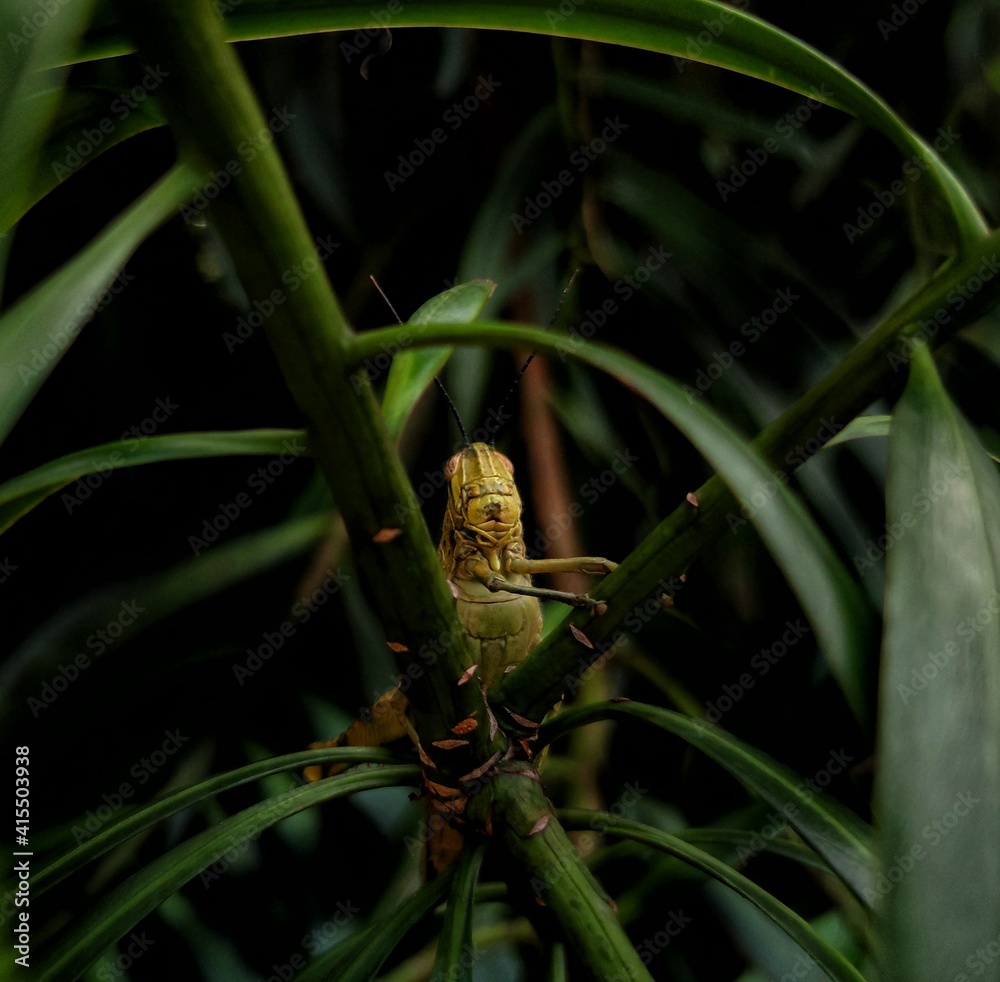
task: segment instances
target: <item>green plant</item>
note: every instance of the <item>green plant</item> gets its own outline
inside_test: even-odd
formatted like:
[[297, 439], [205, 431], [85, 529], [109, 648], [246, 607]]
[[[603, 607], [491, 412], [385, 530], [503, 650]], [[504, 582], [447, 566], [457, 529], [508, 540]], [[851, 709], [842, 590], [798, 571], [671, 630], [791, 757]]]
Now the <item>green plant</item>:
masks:
[[[969, 326], [952, 371], [989, 392], [1000, 234], [989, 229], [969, 188], [995, 206], [989, 170], [942, 129], [929, 142], [839, 64], [752, 15], [705, 0], [580, 5], [392, 3], [385, 8], [244, 0], [224, 12], [202, 0], [114, 8], [77, 1], [5, 10], [2, 30], [11, 45], [0, 118], [5, 230], [22, 223], [3, 253], [22, 293], [0, 318], [0, 429], [18, 463], [0, 489], [0, 514], [10, 536], [42, 536], [58, 501], [70, 517], [110, 475], [161, 461], [179, 492], [139, 484], [151, 512], [179, 508], [190, 560], [162, 542], [151, 572], [112, 523], [93, 540], [130, 559], [131, 577], [60, 606], [60, 582], [30, 574], [28, 613], [53, 621], [25, 637], [3, 667], [6, 735], [32, 752], [32, 788], [74, 755], [77, 726], [101, 747], [166, 689], [182, 725], [147, 759], [137, 736], [77, 791], [42, 790], [46, 821], [33, 862], [32, 961], [48, 979], [179, 973], [234, 979], [265, 968], [297, 979], [396, 977], [470, 978], [483, 950], [500, 951], [493, 970], [620, 978], [736, 977], [748, 960], [773, 977], [933, 980], [996, 972], [1000, 873], [989, 855], [1000, 824], [1000, 544], [991, 403], [968, 395], [965, 415], [946, 392], [930, 354]], [[509, 384], [469, 347], [540, 351], [552, 367], [525, 375], [525, 415], [541, 549], [586, 515], [586, 551], [624, 561], [591, 591], [608, 612], [569, 614], [490, 696], [501, 727], [477, 726], [466, 749], [434, 758], [445, 779], [484, 771], [471, 801], [466, 850], [448, 874], [416, 887], [415, 808], [385, 792], [395, 835], [371, 813], [313, 806], [421, 784], [415, 757], [379, 749], [288, 752], [343, 726], [354, 697], [370, 703], [389, 641], [426, 749], [466, 717], [489, 718], [481, 691], [455, 683], [469, 664], [421, 508], [434, 490], [444, 437], [431, 438], [410, 479], [403, 459], [418, 439], [424, 389], [446, 362], [468, 421]], [[469, 94], [415, 135], [392, 135], [383, 194], [412, 188], [450, 138], [494, 110], [506, 84], [518, 120], [481, 202], [460, 199], [445, 163], [431, 210], [411, 195], [401, 216], [369, 237], [351, 190], [378, 183], [308, 138], [323, 129], [293, 57], [252, 64], [276, 103], [256, 97], [240, 60], [255, 49], [227, 42], [340, 30], [326, 51], [375, 75], [388, 58], [383, 20], [393, 28], [471, 28], [550, 35], [552, 76], [540, 106], [510, 79], [472, 68], [468, 33], [440, 32], [439, 87], [470, 80]], [[130, 333], [160, 320], [155, 289], [133, 304], [122, 267], [147, 239], [185, 292], [173, 315], [197, 326], [173, 369], [210, 387], [209, 430], [155, 433], [178, 407], [165, 399], [140, 433], [52, 459], [40, 420], [70, 416], [81, 394], [58, 366], [98, 306], [113, 367], [128, 369]], [[788, 158], [834, 195], [840, 181], [883, 180], [842, 226], [852, 257], [830, 248], [827, 277], [754, 222], [749, 180], [786, 181]], [[63, 217], [71, 184], [122, 159], [133, 183], [151, 157], [163, 168], [176, 141], [178, 162], [89, 241], [83, 222], [64, 231], [69, 257], [33, 273], [46, 207]], [[361, 321], [368, 272], [397, 269], [387, 252], [396, 239], [447, 255], [459, 282], [429, 301], [403, 325], [355, 332], [330, 281]], [[805, 97], [772, 123], [772, 86], [752, 88], [758, 114], [742, 116], [703, 73], [688, 87], [659, 79], [671, 56], [725, 68]], [[540, 745], [556, 742], [541, 787], [521, 754], [486, 771], [567, 693], [576, 703], [540, 726]], [[671, 120], [704, 169], [661, 166], [648, 120]], [[574, 265], [586, 267], [569, 329], [535, 327]], [[254, 455], [268, 459], [242, 482], [196, 491], [213, 464], [176, 462]], [[200, 370], [197, 331], [221, 321], [230, 372]], [[853, 277], [865, 284], [869, 329], [855, 345], [843, 325]], [[207, 898], [233, 895], [259, 857], [252, 902], [229, 924]], [[304, 786], [289, 776], [323, 760], [381, 764]], [[262, 497], [307, 451], [324, 479]], [[156, 911], [170, 957], [148, 956], [133, 931]], [[857, 117], [827, 121], [823, 146], [799, 130], [826, 105]], [[331, 218], [360, 254], [353, 277], [338, 265], [350, 247], [313, 230]], [[308, 216], [274, 144], [288, 132], [287, 148], [309, 193]], [[896, 162], [873, 176], [850, 156], [855, 144]], [[471, 229], [462, 248], [433, 236], [443, 216]], [[877, 748], [873, 791], [860, 773], [822, 790]], [[547, 462], [587, 475], [574, 501], [567, 476], [540, 477]], [[795, 675], [764, 698], [762, 678], [795, 660]], [[262, 359], [242, 376], [230, 366], [245, 343]], [[742, 367], [759, 349], [790, 374]], [[55, 562], [83, 578], [88, 556], [68, 551]], [[267, 509], [268, 527], [224, 538]], [[557, 415], [576, 448], [567, 453], [553, 434]], [[320, 607], [344, 613], [314, 636]], [[99, 346], [84, 365], [97, 378], [106, 362]], [[878, 400], [893, 401], [891, 415], [860, 416]], [[172, 282], [160, 270], [159, 304], [170, 305]], [[886, 461], [857, 446], [889, 440]], [[408, 857], [404, 878], [379, 851]], [[319, 920], [335, 931], [294, 940]], [[641, 515], [611, 519], [609, 501]], [[364, 890], [359, 913], [341, 890]], [[329, 183], [308, 169], [332, 161]], [[617, 348], [596, 337], [614, 323]], [[137, 372], [127, 385], [153, 399]], [[784, 219], [815, 220], [798, 205]], [[771, 333], [781, 314], [796, 330]], [[149, 656], [137, 669], [120, 651]]]

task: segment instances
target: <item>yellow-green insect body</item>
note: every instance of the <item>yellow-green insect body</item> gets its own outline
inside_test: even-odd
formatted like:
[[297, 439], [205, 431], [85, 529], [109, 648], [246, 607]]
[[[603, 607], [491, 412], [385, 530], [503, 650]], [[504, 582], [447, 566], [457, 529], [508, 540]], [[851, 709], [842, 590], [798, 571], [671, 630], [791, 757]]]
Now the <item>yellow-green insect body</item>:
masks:
[[539, 642], [542, 623], [539, 599], [502, 587], [531, 587], [530, 573], [519, 571], [526, 558], [521, 518], [522, 504], [513, 476], [513, 468], [507, 457], [478, 442], [449, 459], [444, 474], [449, 479], [448, 496], [439, 551], [441, 565], [456, 601], [456, 613], [475, 650], [478, 677], [488, 688], [498, 682], [507, 669], [518, 664]]

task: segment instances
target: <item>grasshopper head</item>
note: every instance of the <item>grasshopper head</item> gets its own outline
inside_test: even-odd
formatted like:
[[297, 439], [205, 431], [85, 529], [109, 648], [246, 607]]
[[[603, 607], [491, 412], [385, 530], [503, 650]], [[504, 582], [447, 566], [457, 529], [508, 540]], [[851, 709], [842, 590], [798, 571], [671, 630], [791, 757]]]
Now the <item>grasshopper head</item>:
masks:
[[483, 443], [474, 443], [452, 457], [445, 466], [445, 475], [449, 480], [449, 507], [453, 512], [456, 528], [463, 528], [473, 534], [493, 567], [495, 558], [488, 553], [498, 552], [505, 546], [511, 534], [520, 535], [521, 500], [513, 478], [513, 466], [507, 457]]

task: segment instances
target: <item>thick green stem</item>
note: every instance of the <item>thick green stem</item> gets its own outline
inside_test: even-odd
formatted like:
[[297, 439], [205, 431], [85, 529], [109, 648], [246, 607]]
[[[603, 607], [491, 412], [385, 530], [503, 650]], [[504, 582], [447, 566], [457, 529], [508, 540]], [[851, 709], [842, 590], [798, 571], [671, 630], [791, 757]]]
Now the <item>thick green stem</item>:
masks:
[[492, 782], [494, 835], [502, 835], [507, 848], [531, 878], [530, 882], [537, 898], [552, 910], [572, 943], [597, 979], [624, 982], [651, 978], [620, 924], [610, 899], [588, 869], [553, 814], [536, 778], [529, 775], [525, 765], [514, 765], [496, 776]]
[[[398, 456], [387, 435], [370, 385], [363, 378], [349, 378], [348, 354], [353, 336], [323, 271], [297, 277], [300, 282], [266, 320], [265, 329], [288, 386], [308, 422], [312, 449], [341, 509], [367, 584], [374, 594], [401, 671], [409, 677], [408, 693], [427, 743], [444, 735], [447, 727], [483, 707], [476, 686], [457, 688], [454, 683], [469, 662], [465, 641], [428, 532]], [[159, 91], [182, 154], [204, 174], [205, 191], [183, 214], [210, 221], [220, 230], [249, 296], [264, 298], [281, 287], [288, 272], [319, 260], [337, 261], [336, 245], [326, 241], [319, 251], [299, 208], [272, 136], [296, 120], [281, 106], [266, 115], [260, 110], [233, 46], [226, 43], [223, 26], [211, 0], [157, 0], [148, 4], [121, 4], [141, 54], [165, 79]], [[486, 736], [474, 753], [452, 752], [450, 761], [459, 773], [476, 764], [486, 752]]]
[[[1000, 232], [992, 232], [960, 258], [941, 270], [857, 345], [830, 372], [758, 435], [753, 444], [772, 465], [776, 478], [786, 479], [826, 440], [880, 396], [891, 394], [916, 344], [923, 340], [936, 348], [997, 304], [1000, 291]], [[594, 597], [608, 601], [608, 615], [597, 618], [575, 611], [569, 621], [585, 633], [595, 648], [585, 649], [569, 631], [553, 631], [491, 694], [491, 698], [530, 719], [541, 719], [574, 679], [601, 655], [614, 657], [614, 643], [625, 639], [622, 622], [632, 610], [643, 615], [638, 620], [647, 624], [659, 592], [677, 585], [672, 579], [687, 570], [701, 552], [733, 522], [743, 524], [740, 505], [719, 477], [713, 477], [696, 489], [697, 509], [684, 502], [655, 528], [619, 568], [591, 591]], [[528, 344], [538, 350], [569, 354], [602, 369], [602, 346], [523, 326], [479, 321], [476, 326], [477, 344], [511, 347]], [[468, 342], [468, 332], [462, 325], [426, 325], [404, 343], [423, 345]], [[351, 351], [355, 364], [399, 339], [398, 327], [358, 334]]]

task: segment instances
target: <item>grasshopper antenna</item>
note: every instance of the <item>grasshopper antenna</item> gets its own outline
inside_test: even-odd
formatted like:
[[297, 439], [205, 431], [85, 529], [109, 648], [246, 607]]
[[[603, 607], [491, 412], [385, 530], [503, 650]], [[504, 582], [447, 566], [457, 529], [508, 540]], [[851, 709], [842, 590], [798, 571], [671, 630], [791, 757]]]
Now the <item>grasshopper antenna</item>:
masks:
[[[498, 412], [502, 418], [502, 411], [515, 391], [522, 377], [538, 352], [533, 350], [528, 357], [508, 389], [500, 405]], [[572, 274], [563, 291], [548, 326], [553, 327], [566, 301], [575, 280], [582, 270], [578, 266]], [[493, 433], [489, 447], [493, 448], [497, 433]]]
[[[443, 395], [460, 431], [465, 447], [470, 446], [470, 442], [457, 408], [439, 377], [435, 375], [434, 380]], [[373, 275], [370, 275], [370, 279], [400, 325], [404, 324], [398, 313], [385, 293]]]

